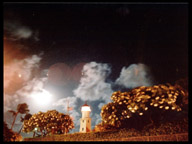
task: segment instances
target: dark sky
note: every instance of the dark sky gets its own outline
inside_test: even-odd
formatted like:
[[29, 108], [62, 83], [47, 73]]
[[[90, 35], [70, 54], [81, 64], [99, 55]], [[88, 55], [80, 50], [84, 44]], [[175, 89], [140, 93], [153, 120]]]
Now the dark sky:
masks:
[[41, 68], [46, 68], [55, 63], [60, 62], [64, 62], [70, 66], [74, 65], [81, 62], [86, 62], [95, 61], [105, 63], [110, 63], [114, 69], [114, 74], [111, 76], [116, 78], [118, 76], [122, 66], [128, 66], [133, 63], [143, 63], [149, 66], [155, 78], [158, 83], [171, 82], [188, 75], [188, 4], [125, 4], [121, 3], [117, 4], [69, 4], [65, 3], [61, 4], [40, 4], [36, 3], [26, 4], [4, 3], [4, 20], [13, 19], [21, 21], [25, 25], [29, 26], [30, 28], [39, 32], [39, 37], [40, 41], [37, 43], [31, 42], [29, 39], [28, 45], [30, 45], [27, 53], [37, 53], [44, 50], [44, 57], [41, 64]]

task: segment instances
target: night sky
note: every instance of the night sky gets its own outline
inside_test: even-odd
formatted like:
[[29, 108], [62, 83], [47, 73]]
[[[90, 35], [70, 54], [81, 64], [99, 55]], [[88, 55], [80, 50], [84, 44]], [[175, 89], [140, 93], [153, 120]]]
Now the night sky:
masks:
[[[4, 3], [4, 65], [10, 65], [15, 59], [22, 60], [33, 55], [37, 55], [41, 57], [38, 68], [31, 77], [19, 83], [19, 86], [12, 90], [7, 90], [5, 95], [14, 95], [14, 92], [25, 86], [26, 82], [28, 82], [38, 75], [38, 78], [42, 77], [43, 73], [48, 71], [50, 74], [48, 80], [56, 79], [53, 71], [50, 72], [50, 68], [54, 69], [55, 64], [63, 64], [64, 70], [67, 74], [61, 78], [61, 81], [70, 81], [61, 85], [47, 84], [47, 88], [57, 90], [57, 100], [63, 98], [61, 93], [64, 91], [69, 95], [74, 98], [72, 91], [78, 87], [82, 75], [81, 70], [84, 64], [94, 62], [101, 64], [106, 64], [111, 67], [109, 76], [105, 79], [108, 83], [113, 82], [118, 78], [123, 67], [128, 67], [133, 64], [144, 64], [150, 71], [150, 76], [153, 77], [153, 84], [172, 83], [179, 79], [188, 77], [188, 5], [183, 3], [179, 4], [156, 4], [118, 3], [114, 4], [110, 3], [87, 4], [79, 3], [58, 3], [52, 4], [28, 3]], [[14, 36], [15, 29], [22, 26], [33, 32], [27, 36], [18, 38], [19, 34]], [[76, 106], [76, 111], [80, 113], [78, 106], [83, 104], [85, 99], [82, 99], [77, 95], [79, 102]], [[93, 108], [98, 106], [98, 100], [90, 100], [87, 104], [91, 104]], [[94, 113], [100, 114], [99, 109], [94, 111], [92, 117]], [[67, 77], [71, 72], [73, 80]], [[17, 84], [12, 83], [13, 88]], [[113, 91], [116, 88], [113, 83]], [[106, 101], [102, 103], [108, 103]]]

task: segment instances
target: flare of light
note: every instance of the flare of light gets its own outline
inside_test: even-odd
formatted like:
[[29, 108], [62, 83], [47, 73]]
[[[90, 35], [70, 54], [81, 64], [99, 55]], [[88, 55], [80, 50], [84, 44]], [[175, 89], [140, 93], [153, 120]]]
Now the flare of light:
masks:
[[143, 113], [139, 113], [139, 115], [143, 115]]
[[159, 108], [163, 108], [163, 106], [159, 106]]
[[18, 77], [21, 78], [23, 76], [20, 74], [18, 74]]
[[52, 95], [47, 91], [43, 89], [42, 90], [42, 91], [31, 95], [31, 96], [35, 101], [37, 104], [41, 105], [45, 105], [51, 102]]
[[165, 109], [168, 110], [169, 108], [169, 106], [166, 106]]
[[157, 105], [159, 104], [154, 104], [155, 107], [159, 106]]

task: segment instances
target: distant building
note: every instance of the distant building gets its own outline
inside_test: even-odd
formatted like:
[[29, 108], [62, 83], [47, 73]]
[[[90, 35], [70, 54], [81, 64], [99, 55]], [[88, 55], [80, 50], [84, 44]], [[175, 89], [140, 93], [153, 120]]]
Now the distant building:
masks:
[[91, 110], [90, 106], [85, 103], [81, 108], [82, 116], [82, 118], [80, 120], [80, 132], [85, 132], [83, 133], [87, 132], [90, 132], [91, 130], [91, 119], [89, 115], [91, 111]]

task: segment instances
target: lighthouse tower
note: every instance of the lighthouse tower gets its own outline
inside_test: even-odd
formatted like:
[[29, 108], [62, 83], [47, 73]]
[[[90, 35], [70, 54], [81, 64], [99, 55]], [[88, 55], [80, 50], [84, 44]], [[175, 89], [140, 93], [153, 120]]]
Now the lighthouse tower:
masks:
[[90, 132], [91, 130], [91, 117], [90, 119], [89, 115], [91, 111], [90, 106], [86, 103], [81, 107], [82, 117], [80, 120], [80, 132], [86, 133], [84, 132]]

